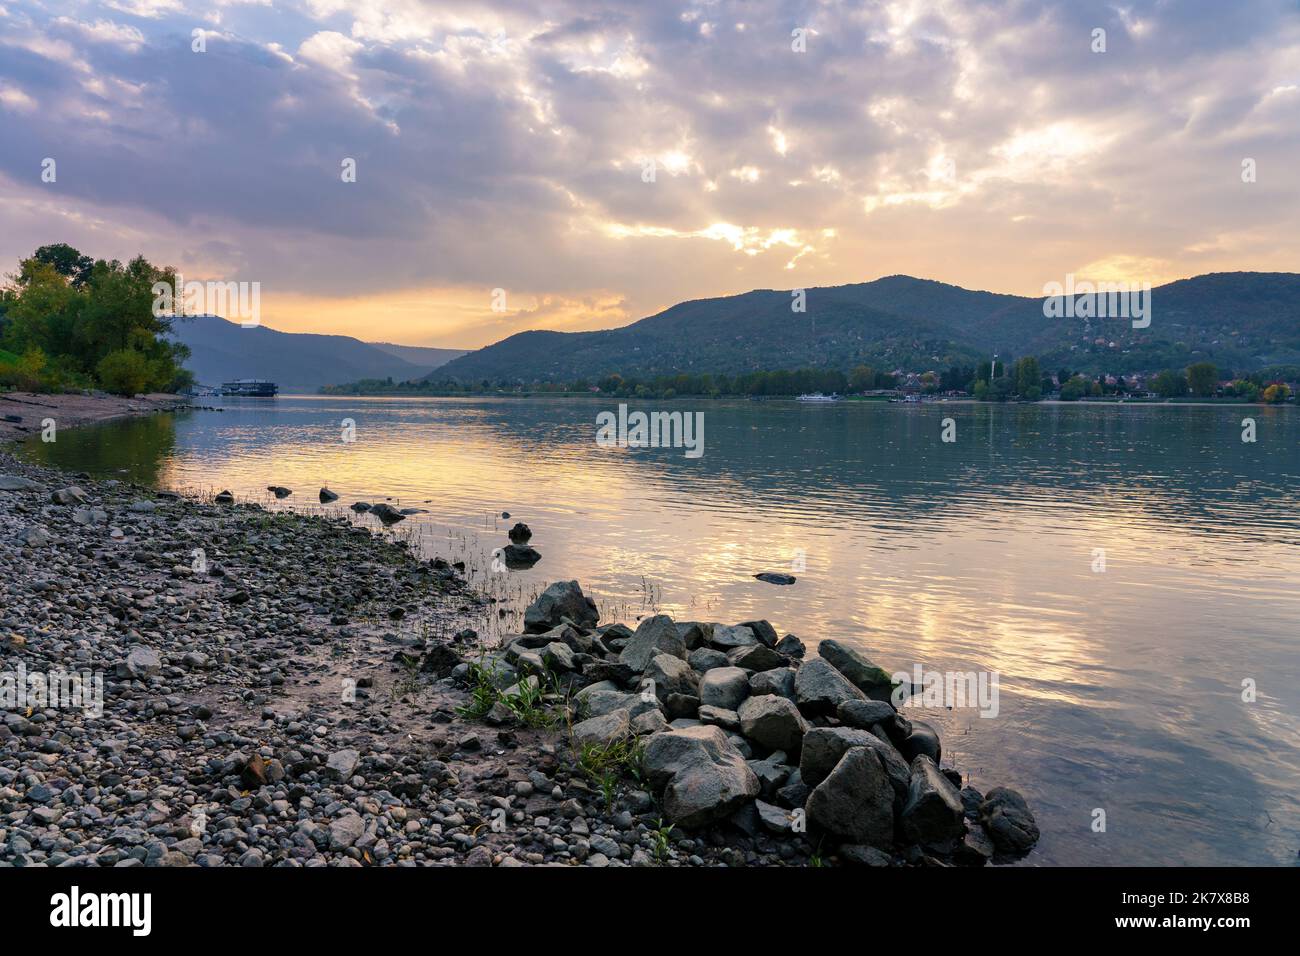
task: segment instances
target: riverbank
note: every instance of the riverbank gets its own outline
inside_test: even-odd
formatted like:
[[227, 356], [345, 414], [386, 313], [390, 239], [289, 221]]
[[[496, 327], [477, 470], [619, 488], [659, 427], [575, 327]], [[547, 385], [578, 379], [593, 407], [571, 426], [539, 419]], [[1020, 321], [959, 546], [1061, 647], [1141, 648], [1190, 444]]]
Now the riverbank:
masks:
[[12, 392], [0, 394], [0, 444], [23, 439], [42, 432], [45, 420], [52, 419], [57, 430], [118, 419], [172, 411], [190, 404], [189, 399], [179, 395], [158, 393], [128, 398], [100, 393], [93, 394], [77, 393], [55, 394]]
[[412, 554], [405, 543], [337, 517], [265, 511], [256, 501], [224, 505], [112, 480], [96, 481], [22, 463], [0, 450], [0, 672], [28, 677], [75, 671], [103, 692], [96, 701], [9, 700], [0, 715], [0, 865], [662, 865], [978, 864], [1028, 848], [1037, 832], [1021, 801], [1007, 790], [980, 795], [945, 768], [937, 734], [893, 709], [878, 669], [847, 648], [822, 641], [819, 658], [803, 664], [803, 642], [759, 620], [732, 626], [648, 616], [635, 627], [601, 622], [576, 583], [554, 585], [528, 608], [525, 633], [483, 649], [472, 627], [497, 612], [448, 562]]

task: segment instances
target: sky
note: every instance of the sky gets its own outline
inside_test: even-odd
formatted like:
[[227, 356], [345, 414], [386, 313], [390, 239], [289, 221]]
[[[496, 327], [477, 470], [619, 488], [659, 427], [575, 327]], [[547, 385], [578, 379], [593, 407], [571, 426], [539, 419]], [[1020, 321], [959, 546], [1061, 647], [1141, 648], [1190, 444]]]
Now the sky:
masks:
[[903, 273], [991, 291], [1041, 295], [1046, 284], [1076, 278], [1158, 283], [1213, 271], [1296, 271], [1300, 229], [1300, 5], [1294, 0], [1136, 0], [1127, 4], [1069, 0], [896, 0], [864, 3], [509, 0], [505, 2], [300, 0], [109, 0], [101, 3], [0, 0], [0, 270], [10, 272], [39, 245], [65, 241], [98, 258], [146, 257], [192, 278], [260, 283], [262, 325], [410, 344], [476, 348], [529, 328], [594, 329], [622, 326], [684, 300], [763, 289], [815, 288]]

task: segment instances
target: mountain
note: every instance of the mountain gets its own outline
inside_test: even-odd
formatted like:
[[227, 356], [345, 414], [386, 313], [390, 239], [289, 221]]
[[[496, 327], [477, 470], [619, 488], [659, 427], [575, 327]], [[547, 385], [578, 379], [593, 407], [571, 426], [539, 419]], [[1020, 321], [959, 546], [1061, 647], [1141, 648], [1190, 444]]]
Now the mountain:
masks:
[[283, 391], [315, 391], [319, 386], [366, 379], [392, 379], [402, 381], [421, 378], [450, 359], [465, 353], [455, 350], [367, 343], [348, 336], [282, 332], [262, 326], [246, 328], [212, 314], [178, 319], [173, 335], [191, 349], [191, 358], [185, 363], [201, 384], [212, 385], [238, 378], [264, 378], [277, 382]]
[[372, 342], [367, 344], [415, 365], [430, 368], [437, 368], [452, 360], [468, 353], [467, 349], [452, 349], [418, 346], [411, 346], [382, 342]]
[[1300, 275], [1289, 273], [1216, 273], [1170, 283], [1151, 290], [1151, 326], [1136, 330], [1126, 318], [1047, 318], [1042, 299], [986, 292], [900, 275], [863, 283], [806, 290], [806, 312], [793, 312], [791, 291], [758, 290], [739, 295], [684, 302], [622, 328], [592, 332], [525, 331], [454, 360], [432, 373], [429, 379], [510, 384], [599, 378], [612, 373], [645, 377], [693, 372], [737, 373], [805, 367], [849, 369], [857, 365], [917, 371], [973, 363], [996, 352], [1003, 356], [1038, 355], [1048, 369], [1066, 366], [1075, 371], [1128, 373], [1212, 360], [1222, 369], [1245, 371], [1276, 364], [1300, 364]]

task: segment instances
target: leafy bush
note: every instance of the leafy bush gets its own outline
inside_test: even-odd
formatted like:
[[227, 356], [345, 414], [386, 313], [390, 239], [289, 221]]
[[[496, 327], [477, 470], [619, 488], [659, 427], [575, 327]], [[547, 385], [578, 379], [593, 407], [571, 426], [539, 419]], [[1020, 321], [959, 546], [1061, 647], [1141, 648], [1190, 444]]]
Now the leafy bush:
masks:
[[97, 364], [96, 371], [103, 388], [107, 391], [118, 395], [131, 396], [146, 390], [150, 380], [150, 364], [144, 355], [131, 349], [119, 349], [109, 353]]

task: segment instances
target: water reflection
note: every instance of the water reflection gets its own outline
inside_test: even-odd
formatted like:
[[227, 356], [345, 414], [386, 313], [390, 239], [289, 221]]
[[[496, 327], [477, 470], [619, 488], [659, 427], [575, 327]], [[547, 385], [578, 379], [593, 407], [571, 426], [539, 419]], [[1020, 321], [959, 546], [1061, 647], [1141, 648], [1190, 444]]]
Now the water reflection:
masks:
[[[343, 496], [335, 511], [358, 499], [429, 509], [398, 528], [421, 533], [429, 550], [477, 552], [479, 569], [516, 519], [530, 524], [542, 562], [508, 577], [520, 595], [558, 577], [576, 577], [609, 608], [660, 609], [682, 616], [742, 620], [761, 615], [812, 643], [828, 636], [855, 642], [886, 667], [998, 671], [1002, 713], [991, 721], [961, 711], [932, 713], [954, 762], [981, 787], [1013, 781], [1041, 811], [1044, 842], [1029, 862], [1226, 864], [1293, 861], [1300, 821], [1293, 794], [1300, 779], [1300, 661], [1297, 657], [1300, 430], [1295, 409], [1251, 408], [1260, 440], [1241, 442], [1241, 407], [889, 406], [683, 401], [676, 409], [706, 412], [705, 455], [688, 460], [681, 449], [599, 449], [594, 442], [597, 403], [578, 400], [369, 400], [293, 397], [189, 415], [119, 423], [61, 435], [57, 445], [31, 445], [33, 455], [69, 467], [189, 489], [230, 488], [241, 496], [263, 497], [272, 482], [296, 489], [286, 506], [315, 507], [316, 489], [325, 484]], [[798, 561], [797, 585], [783, 589], [752, 580], [754, 571], [788, 571]], [[1261, 686], [1257, 703], [1244, 704], [1239, 683], [1250, 676]], [[1093, 809], [1107, 809], [1108, 833], [1091, 832]], [[944, 417], [956, 423], [956, 443], [939, 441]], [[356, 422], [356, 442], [341, 441], [343, 419]], [[1105, 550], [1105, 572], [1094, 571], [1096, 548]]]

